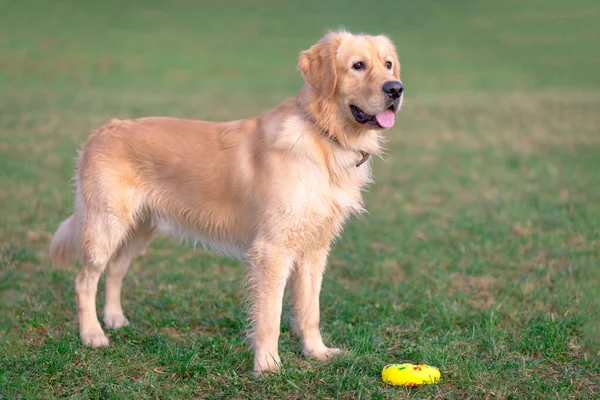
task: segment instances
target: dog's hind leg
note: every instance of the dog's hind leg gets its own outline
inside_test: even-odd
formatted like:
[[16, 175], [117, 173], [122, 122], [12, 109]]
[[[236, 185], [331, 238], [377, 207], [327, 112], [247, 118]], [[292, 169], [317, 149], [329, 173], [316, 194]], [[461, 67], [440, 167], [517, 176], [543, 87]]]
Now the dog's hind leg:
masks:
[[106, 282], [106, 293], [103, 320], [106, 327], [110, 329], [116, 329], [127, 325], [128, 321], [124, 315], [121, 304], [121, 294], [122, 282], [125, 275], [132, 260], [139, 255], [145, 250], [152, 238], [154, 231], [148, 222], [140, 225], [130, 234], [113, 259], [108, 264]]
[[101, 212], [97, 210], [88, 210], [82, 229], [83, 268], [77, 276], [75, 281], [77, 304], [77, 310], [81, 337], [83, 344], [96, 348], [108, 346], [109, 342], [102, 330], [96, 312], [96, 295], [99, 278], [109, 262], [115, 255], [120, 246], [126, 241], [131, 222], [105, 211]]

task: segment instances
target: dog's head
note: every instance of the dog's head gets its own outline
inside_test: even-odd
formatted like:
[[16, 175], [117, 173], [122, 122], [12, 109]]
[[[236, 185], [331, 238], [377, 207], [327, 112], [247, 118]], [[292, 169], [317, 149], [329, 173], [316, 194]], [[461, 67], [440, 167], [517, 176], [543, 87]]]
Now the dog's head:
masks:
[[336, 125], [343, 130], [356, 132], [376, 130], [393, 127], [395, 120], [395, 113], [402, 107], [403, 97], [403, 86], [400, 80], [400, 65], [395, 48], [390, 39], [385, 36], [354, 35], [347, 32], [330, 32], [316, 44], [301, 53], [298, 66], [306, 82], [322, 104], [328, 104], [336, 109], [332, 110], [336, 116]]

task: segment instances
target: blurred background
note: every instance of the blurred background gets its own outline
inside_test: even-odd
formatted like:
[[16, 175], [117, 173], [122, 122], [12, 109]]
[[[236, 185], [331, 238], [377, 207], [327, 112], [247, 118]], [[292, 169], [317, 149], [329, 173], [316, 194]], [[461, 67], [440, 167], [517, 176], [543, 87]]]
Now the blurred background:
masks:
[[310, 46], [328, 29], [343, 27], [351, 31], [388, 34], [393, 38], [402, 57], [405, 80], [411, 81], [411, 94], [481, 90], [509, 91], [546, 90], [589, 90], [598, 84], [597, 7], [593, 1], [568, 3], [557, 1], [513, 1], [481, 2], [462, 0], [454, 2], [432, 1], [417, 2], [381, 1], [375, 5], [368, 2], [274, 1], [254, 2], [248, 1], [197, 2], [179, 0], [168, 4], [160, 1], [124, 2], [111, 0], [102, 3], [61, 1], [47, 2], [2, 2], [2, 84], [11, 87], [34, 89], [50, 87], [65, 89], [101, 88], [182, 91], [227, 95], [235, 91], [237, 97], [277, 92], [288, 95], [296, 90], [301, 82], [293, 70], [299, 51]]
[[[262, 396], [340, 398], [407, 396], [425, 397], [578, 398], [598, 396], [600, 210], [600, 3], [594, 0], [456, 1], [183, 1], [0, 1], [0, 268], [0, 397], [201, 397], [254, 398]], [[304, 361], [286, 321], [280, 342], [287, 375], [271, 377], [259, 384], [248, 377], [252, 358], [243, 337], [243, 264], [158, 237], [146, 258], [135, 262], [125, 280], [124, 308], [132, 327], [110, 334], [113, 347], [98, 353], [79, 346], [72, 281], [77, 268], [51, 269], [47, 255], [47, 244], [58, 223], [73, 212], [72, 178], [76, 151], [91, 132], [111, 119], [158, 115], [217, 120], [239, 119], [262, 113], [298, 91], [303, 82], [296, 68], [298, 53], [314, 44], [328, 29], [342, 28], [355, 32], [388, 34], [396, 44], [401, 60], [406, 102], [394, 128], [387, 132], [387, 155], [374, 161], [375, 184], [365, 195], [369, 215], [353, 219], [333, 251], [322, 298], [324, 333], [328, 342], [350, 349], [348, 356], [326, 365]], [[442, 368], [443, 385], [412, 390], [385, 387], [377, 377], [385, 362], [426, 362]]]

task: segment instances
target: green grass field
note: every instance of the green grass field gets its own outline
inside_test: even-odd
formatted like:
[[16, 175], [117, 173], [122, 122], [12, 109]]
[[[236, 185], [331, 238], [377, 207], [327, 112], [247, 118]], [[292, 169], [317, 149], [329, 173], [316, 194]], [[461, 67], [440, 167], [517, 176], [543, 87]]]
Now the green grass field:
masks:
[[[600, 113], [600, 4], [596, 1], [340, 1], [222, 1], [209, 5], [185, 0], [133, 2], [0, 1], [0, 399], [68, 397], [79, 398], [542, 398], [598, 398], [600, 394]], [[327, 343], [345, 348], [348, 353], [326, 364], [304, 359], [289, 324], [290, 309], [285, 307], [280, 349], [285, 371], [256, 380], [251, 377], [252, 354], [243, 336], [242, 284], [244, 265], [166, 238], [157, 238], [148, 254], [135, 262], [125, 280], [124, 308], [131, 327], [109, 333], [111, 347], [101, 351], [82, 347], [77, 333], [73, 280], [78, 268], [51, 268], [46, 247], [58, 223], [73, 212], [72, 185], [75, 153], [87, 135], [110, 119], [158, 115], [221, 120], [257, 115], [297, 92], [302, 82], [296, 67], [297, 56], [328, 29], [342, 26], [354, 31], [388, 34], [398, 44], [407, 101], [395, 127], [388, 132], [387, 156], [374, 162], [376, 184], [364, 195], [370, 214], [352, 220], [332, 253], [322, 295], [322, 328]], [[380, 380], [381, 367], [390, 362], [423, 362], [440, 367], [443, 380], [437, 385], [410, 389], [386, 386]]]

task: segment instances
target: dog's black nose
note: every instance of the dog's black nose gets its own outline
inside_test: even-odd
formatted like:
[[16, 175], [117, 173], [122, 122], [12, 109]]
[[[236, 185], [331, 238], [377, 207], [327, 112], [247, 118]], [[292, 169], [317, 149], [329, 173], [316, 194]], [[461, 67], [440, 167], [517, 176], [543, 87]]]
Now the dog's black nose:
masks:
[[383, 92], [385, 92], [390, 98], [395, 99], [399, 98], [401, 95], [403, 91], [403, 86], [401, 82], [399, 81], [388, 81], [386, 82], [385, 82], [382, 88]]

